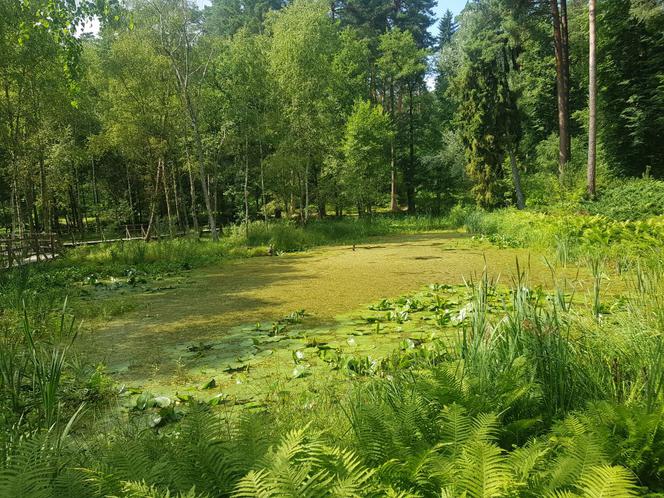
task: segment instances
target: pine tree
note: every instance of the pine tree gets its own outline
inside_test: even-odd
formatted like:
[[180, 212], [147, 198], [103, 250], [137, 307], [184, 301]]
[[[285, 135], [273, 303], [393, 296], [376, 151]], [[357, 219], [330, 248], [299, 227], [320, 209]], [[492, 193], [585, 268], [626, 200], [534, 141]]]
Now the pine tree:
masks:
[[440, 19], [438, 27], [438, 37], [437, 41], [439, 49], [449, 44], [452, 40], [454, 34], [458, 28], [458, 24], [455, 22], [454, 17], [451, 11], [448, 8], [441, 19]]

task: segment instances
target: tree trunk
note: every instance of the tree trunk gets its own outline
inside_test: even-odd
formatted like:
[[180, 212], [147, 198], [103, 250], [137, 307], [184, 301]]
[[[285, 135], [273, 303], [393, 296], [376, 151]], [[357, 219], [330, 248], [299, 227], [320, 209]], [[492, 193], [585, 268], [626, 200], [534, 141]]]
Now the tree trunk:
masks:
[[248, 135], [245, 134], [245, 157], [244, 192], [245, 226], [245, 234], [248, 241], [249, 233], [249, 208], [248, 197], [249, 195], [248, 190], [249, 168], [249, 162], [248, 139]]
[[413, 86], [412, 81], [408, 83], [409, 99], [409, 162], [407, 172], [407, 190], [408, 214], [414, 214], [416, 210], [415, 201], [415, 181], [414, 177], [415, 165], [414, 142], [413, 94]]
[[12, 234], [16, 234], [18, 232], [20, 225], [20, 214], [18, 205], [16, 180], [13, 178], [11, 185], [11, 190], [10, 194], [12, 217], [12, 229], [11, 227]]
[[394, 139], [392, 139], [390, 144], [391, 152], [391, 183], [390, 206], [390, 210], [393, 212], [399, 212], [397, 189], [397, 174], [396, 169], [395, 154]]
[[167, 212], [167, 216], [169, 228], [169, 234], [172, 239], [174, 237], [174, 233], [172, 216], [171, 212], [170, 197], [168, 187], [168, 179], [165, 168], [165, 162], [162, 158], [161, 162], [162, 174], [162, 181]]
[[202, 187], [204, 200], [208, 215], [208, 222], [210, 227], [212, 239], [216, 243], [219, 239], [215, 219], [211, 204], [209, 192], [206, 182], [206, 178], [203, 147], [202, 142], [195, 113], [187, 95], [187, 99], [192, 127], [194, 132], [195, 143], [199, 168], [200, 181]]
[[103, 238], [103, 234], [100, 221], [99, 214], [99, 196], [97, 184], [95, 163], [94, 157], [91, 159], [92, 173], [93, 200], [95, 212], [95, 217], [96, 227], [99, 235]]
[[[559, 135], [559, 176], [562, 181], [566, 166], [570, 159], [569, 111], [568, 102], [569, 101], [568, 76], [569, 69], [568, 66], [567, 45], [566, 41], [567, 35], [566, 0], [561, 0], [561, 9], [560, 11], [557, 0], [550, 0], [551, 11], [553, 20], [556, 70], [557, 103], [558, 109]], [[565, 14], [561, 20], [561, 11]]]
[[510, 150], [509, 154], [510, 158], [511, 170], [513, 183], [514, 185], [517, 204], [518, 209], [521, 210], [525, 208], [525, 202], [524, 195], [522, 189], [521, 183], [520, 172], [517, 165], [516, 156], [513, 150]]
[[[396, 159], [396, 155], [394, 137], [392, 137], [390, 144], [391, 179], [391, 185], [390, 210], [393, 212], [399, 212], [397, 186]], [[395, 123], [394, 100], [394, 84], [392, 80], [390, 83], [390, 113], [393, 125]]]
[[144, 236], [146, 243], [151, 239], [155, 215], [157, 201], [159, 190], [160, 180], [162, 168], [162, 160], [160, 157], [157, 162], [157, 167], [155, 179], [155, 185], [154, 192], [152, 196], [150, 208], [150, 215], [146, 232], [145, 237]]
[[269, 222], [268, 221], [268, 217], [266, 205], [265, 187], [264, 178], [263, 153], [262, 142], [263, 140], [259, 140], [259, 161], [260, 171], [261, 193], [261, 199], [262, 207], [265, 223]]
[[570, 117], [570, 73], [569, 50], [569, 32], [568, 27], [567, 0], [560, 0], [560, 18], [561, 28], [562, 52], [564, 83], [564, 92], [566, 115], [565, 114], [567, 132], [565, 136], [565, 145], [568, 161], [571, 160], [571, 146]]
[[588, 153], [587, 176], [587, 188], [589, 197], [594, 199], [596, 192], [596, 106], [597, 92], [596, 69], [596, 0], [589, 0], [589, 94]]
[[128, 199], [130, 211], [130, 221], [135, 221], [135, 216], [133, 200], [132, 193], [130, 176], [129, 171], [129, 166], [127, 162], [126, 167], [126, 175], [127, 187]]
[[188, 154], [187, 152], [187, 165], [189, 184], [190, 188], [191, 208], [192, 223], [194, 231], [198, 236], [199, 232], [199, 228], [197, 215], [196, 202], [196, 195], [194, 179]]
[[309, 161], [308, 159], [305, 168], [305, 174], [304, 183], [305, 195], [304, 218], [305, 225], [308, 221], [309, 213]]
[[292, 168], [290, 171], [290, 201], [288, 204], [288, 210], [287, 210], [289, 218], [293, 216], [295, 209], [295, 187], [296, 189], [295, 183], [294, 172]]
[[[46, 175], [43, 155], [40, 154], [39, 162], [40, 174], [40, 188], [42, 214], [41, 216], [42, 220], [42, 230], [49, 233], [51, 230], [50, 226], [51, 222], [51, 218], [49, 214], [49, 201], [48, 196]], [[95, 188], [94, 161], [93, 163], [93, 188]]]
[[[183, 226], [183, 222], [181, 214], [178, 185], [175, 172], [176, 168], [174, 166], [171, 170], [171, 180], [173, 191], [173, 196], [175, 208], [175, 215], [177, 222], [178, 232], [182, 231]], [[186, 215], [185, 217], [185, 223], [186, 221]]]

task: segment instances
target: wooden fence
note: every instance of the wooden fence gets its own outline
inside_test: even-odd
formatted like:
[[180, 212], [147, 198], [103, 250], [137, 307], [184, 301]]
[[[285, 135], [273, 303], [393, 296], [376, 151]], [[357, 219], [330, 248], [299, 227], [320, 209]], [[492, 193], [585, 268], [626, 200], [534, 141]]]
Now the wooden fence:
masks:
[[52, 259], [62, 252], [62, 246], [57, 235], [52, 233], [24, 233], [22, 234], [9, 234], [4, 236], [0, 236], [0, 268], [8, 268], [13, 266], [50, 259]]
[[[77, 240], [73, 234], [65, 235], [60, 235], [53, 233], [29, 233], [0, 235], [0, 269], [35, 262], [52, 259], [61, 254], [63, 250], [83, 245], [91, 245], [136, 240], [145, 240], [147, 235], [147, 225], [140, 225], [123, 225], [119, 233], [113, 238], [106, 238], [102, 234], [100, 238], [91, 240], [87, 239], [81, 239]], [[151, 230], [152, 239], [170, 238], [171, 235], [156, 223]], [[172, 235], [176, 237], [186, 234], [177, 232]]]

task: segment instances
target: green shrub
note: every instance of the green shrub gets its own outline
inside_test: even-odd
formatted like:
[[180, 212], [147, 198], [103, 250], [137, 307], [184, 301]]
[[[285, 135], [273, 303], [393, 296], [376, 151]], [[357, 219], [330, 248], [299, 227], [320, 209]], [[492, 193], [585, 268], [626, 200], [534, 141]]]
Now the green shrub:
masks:
[[664, 182], [651, 179], [630, 179], [617, 181], [601, 190], [596, 201], [583, 203], [581, 207], [592, 214], [604, 216], [614, 220], [624, 221], [631, 220], [644, 220], [651, 217], [664, 215]]

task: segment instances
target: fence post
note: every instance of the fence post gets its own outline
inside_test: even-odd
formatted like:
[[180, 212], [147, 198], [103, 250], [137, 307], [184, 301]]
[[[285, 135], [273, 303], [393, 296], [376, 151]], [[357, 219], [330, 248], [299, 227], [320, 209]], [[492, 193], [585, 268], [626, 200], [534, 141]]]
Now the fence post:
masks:
[[13, 232], [10, 232], [9, 236], [7, 240], [7, 265], [10, 269], [13, 265], [13, 245], [12, 241], [13, 237]]
[[[24, 231], [21, 241], [21, 259], [20, 263], [23, 264], [28, 257], [29, 251], [29, 243], [26, 243], [26, 236]], [[28, 236], [28, 241], [29, 239], [29, 234]]]

